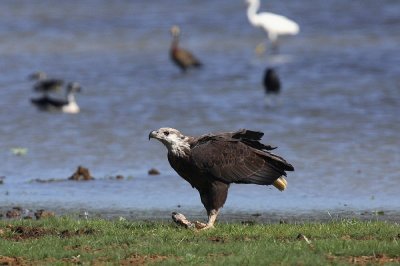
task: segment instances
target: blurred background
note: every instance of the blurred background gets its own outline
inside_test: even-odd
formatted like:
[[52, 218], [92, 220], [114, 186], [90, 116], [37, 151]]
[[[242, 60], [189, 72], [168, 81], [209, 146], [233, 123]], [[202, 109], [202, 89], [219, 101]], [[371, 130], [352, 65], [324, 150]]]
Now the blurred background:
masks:
[[[193, 189], [172, 170], [167, 160], [165, 147], [155, 141], [148, 142], [148, 135], [151, 130], [166, 126], [176, 128], [188, 136], [246, 128], [265, 132], [263, 142], [279, 147], [274, 153], [282, 156], [296, 168], [288, 174], [289, 189], [282, 193], [273, 188], [253, 185], [232, 185], [225, 209], [229, 211], [270, 211], [301, 212], [337, 210], [399, 210], [400, 148], [400, 1], [346, 0], [262, 1], [261, 11], [269, 11], [287, 16], [300, 24], [300, 34], [280, 40], [279, 52], [257, 55], [254, 49], [259, 43], [268, 41], [266, 33], [248, 23], [245, 0], [196, 1], [125, 1], [89, 0], [85, 1], [19, 0], [2, 0], [0, 6], [0, 171], [3, 183], [0, 187], [1, 206], [21, 205], [71, 209], [81, 208], [138, 211], [171, 211], [179, 207], [188, 210], [203, 210], [197, 191]], [[29, 101], [36, 96], [28, 76], [39, 69], [52, 77], [79, 82], [83, 89], [76, 97], [80, 108], [80, 114], [39, 112]], [[204, 67], [183, 73], [170, 61], [169, 54], [172, 39], [169, 30], [173, 24], [181, 27], [180, 43], [202, 61]], [[272, 67], [278, 72], [282, 86], [278, 105], [266, 107], [262, 78], [266, 67]], [[38, 183], [35, 179], [62, 179], [70, 176], [80, 164], [87, 167], [96, 180], [87, 182], [58, 182]], [[153, 167], [161, 171], [160, 175], [148, 175], [148, 170]], [[108, 179], [117, 175], [125, 176], [123, 180]], [[15, 152], [15, 148], [23, 149], [23, 154]]]

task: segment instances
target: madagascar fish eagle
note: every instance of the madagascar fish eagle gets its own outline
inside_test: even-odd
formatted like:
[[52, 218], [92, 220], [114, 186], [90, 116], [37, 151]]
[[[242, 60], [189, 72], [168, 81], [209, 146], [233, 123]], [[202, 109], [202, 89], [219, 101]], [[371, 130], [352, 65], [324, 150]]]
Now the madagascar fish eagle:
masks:
[[231, 183], [267, 185], [273, 185], [281, 191], [285, 189], [287, 185], [285, 178], [286, 174], [285, 171], [294, 171], [293, 166], [280, 157], [268, 151], [277, 148], [263, 144], [259, 141], [265, 133], [243, 129], [233, 132], [229, 132], [213, 134], [208, 134], [197, 137], [185, 136], [177, 130], [172, 128], [162, 128], [150, 132], [149, 139], [154, 138], [163, 143], [168, 148], [168, 160], [173, 169], [194, 188], [198, 190], [200, 195], [201, 200], [207, 212], [208, 220], [207, 224], [199, 223], [195, 226], [201, 229], [207, 229], [213, 227], [219, 212], [223, 206], [227, 198], [228, 190]]

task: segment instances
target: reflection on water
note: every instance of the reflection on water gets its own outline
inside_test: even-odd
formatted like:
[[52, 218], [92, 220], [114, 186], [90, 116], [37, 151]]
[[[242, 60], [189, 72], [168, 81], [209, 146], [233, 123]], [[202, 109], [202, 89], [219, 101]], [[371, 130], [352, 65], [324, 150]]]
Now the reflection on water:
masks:
[[[79, 206], [130, 209], [171, 209], [178, 205], [195, 209], [202, 209], [197, 192], [177, 176], [168, 165], [165, 148], [158, 143], [146, 140], [150, 130], [165, 126], [174, 127], [189, 135], [248, 128], [265, 132], [264, 142], [280, 147], [276, 151], [295, 166], [296, 171], [288, 175], [289, 189], [281, 193], [272, 188], [249, 185], [233, 185], [226, 206], [229, 210], [315, 210], [350, 208], [379, 208], [398, 209], [398, 184], [400, 180], [400, 117], [400, 65], [399, 50], [400, 36], [399, 3], [395, 1], [352, 1], [336, 0], [329, 4], [319, 1], [269, 1], [264, 7], [291, 17], [301, 25], [301, 35], [284, 39], [278, 55], [255, 56], [253, 49], [265, 37], [265, 33], [250, 26], [245, 15], [245, 5], [239, 1], [219, 1], [193, 1], [189, 4], [171, 2], [155, 4], [150, 2], [68, 1], [54, 5], [52, 1], [1, 1], [0, 6], [0, 106], [0, 159], [2, 163], [0, 175], [6, 177], [0, 188], [2, 205], [37, 204], [70, 207]], [[55, 77], [81, 83], [85, 90], [77, 96], [82, 111], [78, 116], [38, 112], [28, 101], [35, 95], [26, 76], [40, 69]], [[182, 29], [182, 45], [193, 51], [204, 62], [205, 68], [184, 75], [169, 61], [168, 50], [170, 44], [169, 27], [178, 23]], [[275, 66], [282, 80], [281, 104], [274, 108], [265, 108], [261, 83], [262, 74], [267, 66]], [[32, 179], [67, 178], [79, 164], [88, 167], [97, 180], [87, 183], [61, 182], [44, 184], [30, 183]], [[17, 157], [9, 151], [16, 147], [27, 148], [27, 155]], [[122, 181], [108, 180], [109, 176], [118, 174], [133, 177]], [[147, 176], [147, 170], [154, 167], [161, 171], [161, 176]]]

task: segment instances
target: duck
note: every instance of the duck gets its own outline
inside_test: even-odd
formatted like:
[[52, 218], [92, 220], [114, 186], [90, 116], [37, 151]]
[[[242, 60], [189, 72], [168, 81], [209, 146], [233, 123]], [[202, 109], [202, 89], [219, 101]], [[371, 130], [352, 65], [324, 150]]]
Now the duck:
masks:
[[180, 47], [179, 48], [179, 43], [180, 29], [177, 25], [173, 25], [170, 30], [172, 37], [172, 42], [170, 50], [170, 56], [173, 62], [180, 68], [182, 72], [186, 72], [188, 68], [197, 68], [203, 65], [202, 64], [191, 52], [190, 52]]
[[52, 92], [59, 91], [62, 87], [64, 85], [64, 81], [60, 79], [58, 79], [48, 78], [46, 73], [41, 71], [29, 75], [29, 79], [32, 80], [36, 80], [36, 82], [33, 87], [34, 92], [40, 92], [46, 95], [50, 92]]
[[74, 114], [79, 113], [80, 109], [75, 99], [75, 93], [81, 91], [81, 87], [79, 83], [75, 82], [71, 82], [67, 84], [66, 93], [66, 99], [59, 99], [53, 98], [44, 93], [43, 97], [31, 99], [31, 103], [36, 106], [39, 110], [44, 111], [57, 111], [65, 113]]

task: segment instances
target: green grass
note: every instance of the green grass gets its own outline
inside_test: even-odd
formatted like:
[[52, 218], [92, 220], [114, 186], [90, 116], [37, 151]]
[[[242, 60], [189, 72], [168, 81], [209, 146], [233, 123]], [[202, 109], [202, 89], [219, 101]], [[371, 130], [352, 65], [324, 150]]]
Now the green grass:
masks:
[[[324, 265], [328, 264], [345, 265], [353, 260], [364, 259], [369, 263], [389, 262], [395, 264], [400, 264], [400, 224], [381, 222], [365, 222], [353, 220], [344, 220], [325, 223], [285, 224], [259, 224], [246, 226], [241, 224], [218, 224], [216, 228], [208, 231], [193, 231], [176, 227], [173, 223], [151, 222], [140, 222], [96, 220], [78, 220], [65, 217], [40, 220], [28, 220], [0, 221], [0, 265], [4, 259], [14, 259], [35, 264], [62, 265], [79, 262], [87, 265], [93, 263], [120, 264], [124, 262], [171, 265], [294, 265]], [[312, 242], [310, 244], [298, 237], [299, 233], [305, 236]]]

